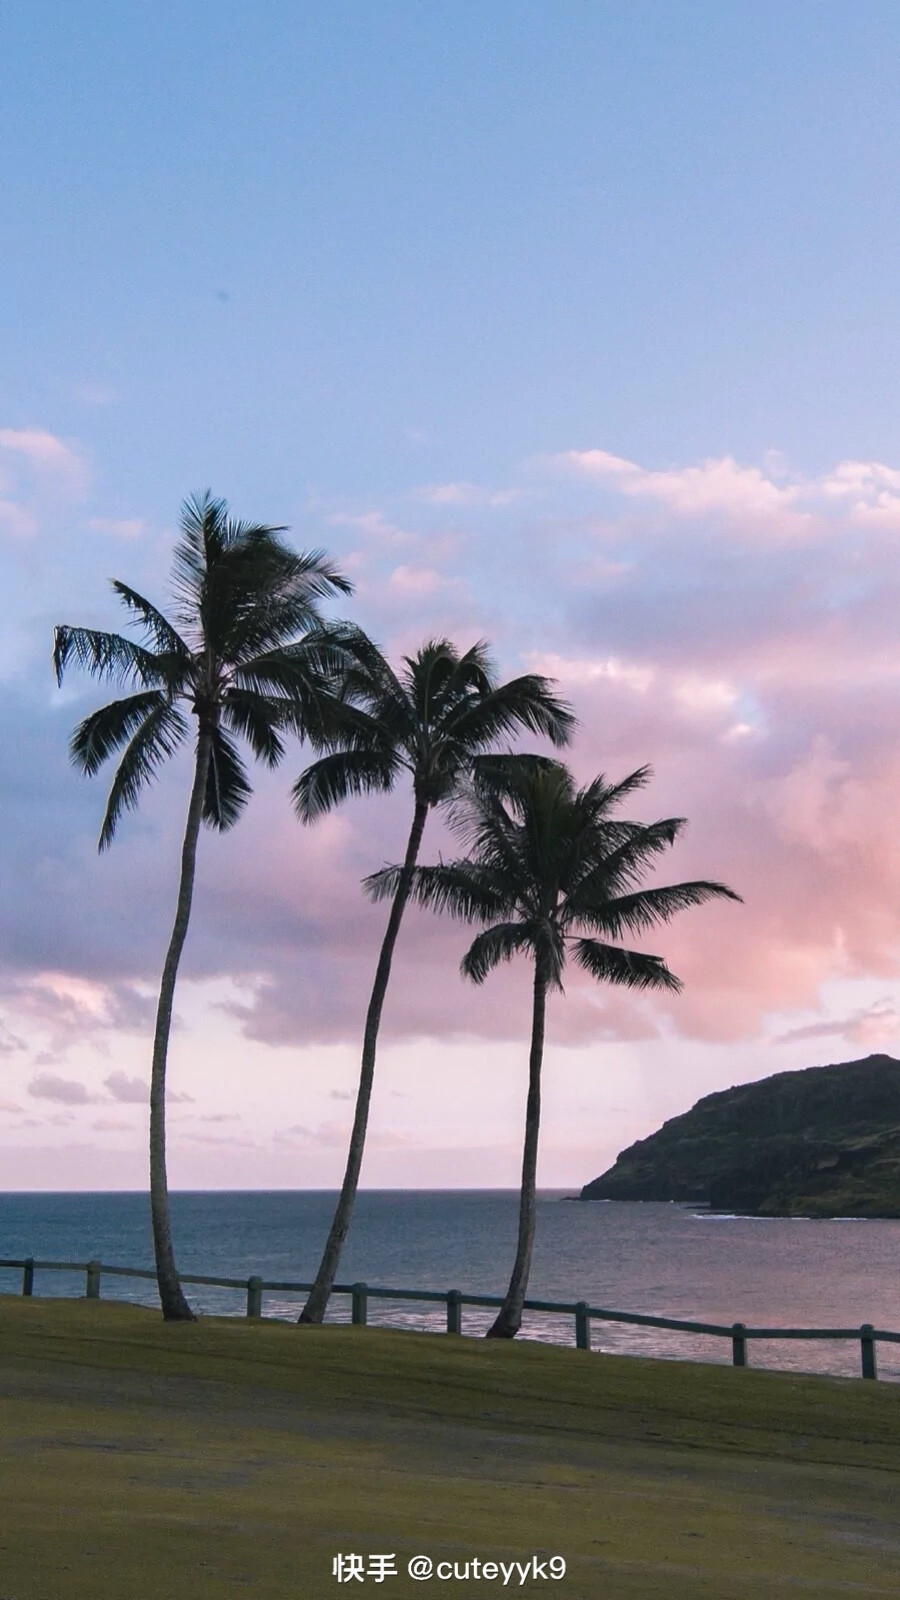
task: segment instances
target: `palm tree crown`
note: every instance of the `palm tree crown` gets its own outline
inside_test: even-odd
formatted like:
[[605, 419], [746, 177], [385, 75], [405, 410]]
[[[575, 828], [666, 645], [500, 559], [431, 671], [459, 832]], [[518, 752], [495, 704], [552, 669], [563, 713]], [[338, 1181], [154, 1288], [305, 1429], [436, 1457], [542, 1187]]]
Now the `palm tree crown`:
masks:
[[524, 730], [540, 734], [558, 746], [567, 743], [575, 726], [574, 715], [543, 676], [529, 673], [500, 684], [483, 641], [462, 653], [447, 638], [429, 641], [395, 673], [378, 648], [360, 633], [348, 645], [350, 662], [342, 687], [347, 709], [339, 736], [321, 742], [341, 745], [305, 770], [293, 788], [296, 810], [303, 821], [311, 821], [353, 795], [390, 790], [405, 770], [411, 777], [416, 800], [429, 808], [450, 800], [458, 784], [472, 769], [472, 764], [508, 737]]
[[[637, 887], [656, 857], [676, 841], [686, 822], [678, 817], [646, 824], [618, 820], [611, 814], [628, 797], [647, 783], [652, 772], [645, 766], [613, 786], [602, 776], [578, 790], [569, 771], [559, 762], [519, 765], [512, 761], [500, 777], [477, 778], [457, 794], [449, 814], [452, 828], [470, 850], [469, 858], [416, 870], [412, 892], [418, 901], [468, 921], [487, 923], [462, 960], [462, 973], [479, 984], [497, 964], [523, 952], [542, 966], [549, 987], [561, 990], [567, 955], [595, 978], [634, 988], [680, 989], [681, 983], [660, 957], [622, 947], [620, 940], [671, 919], [677, 912], [715, 897], [741, 898], [723, 884], [702, 880], [667, 886]], [[366, 879], [369, 895], [378, 900], [393, 893], [400, 869], [392, 866]]]
[[188, 735], [189, 724], [179, 704], [186, 705], [209, 735], [210, 748], [202, 820], [221, 831], [234, 825], [250, 794], [250, 784], [234, 736], [245, 737], [255, 757], [274, 767], [285, 752], [279, 728], [320, 731], [326, 715], [331, 674], [340, 663], [340, 629], [322, 624], [317, 604], [332, 593], [348, 594], [352, 588], [321, 552], [293, 553], [281, 540], [282, 529], [234, 520], [223, 503], [206, 495], [185, 502], [174, 560], [174, 622], [129, 586], [115, 579], [111, 585], [144, 635], [139, 642], [124, 635], [65, 625], [56, 628], [53, 659], [58, 682], [72, 662], [100, 678], [133, 686], [136, 691], [99, 709], [78, 725], [69, 744], [74, 763], [92, 776], [114, 752], [123, 751], [111, 787], [98, 843], [102, 850], [111, 843], [123, 810], [136, 807], [141, 791]]

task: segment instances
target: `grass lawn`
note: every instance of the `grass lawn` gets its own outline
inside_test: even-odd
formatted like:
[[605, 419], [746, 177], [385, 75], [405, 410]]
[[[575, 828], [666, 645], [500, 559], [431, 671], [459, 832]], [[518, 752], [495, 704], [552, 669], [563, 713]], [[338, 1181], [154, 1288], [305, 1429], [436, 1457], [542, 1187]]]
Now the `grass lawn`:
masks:
[[[598, 1355], [543, 1346], [352, 1328], [308, 1328], [220, 1319], [166, 1327], [154, 1312], [113, 1303], [0, 1298], [0, 1600], [231, 1600], [238, 1596], [314, 1600], [345, 1594], [395, 1600], [476, 1599], [501, 1593], [569, 1600], [772, 1600], [776, 1597], [892, 1596], [900, 1594], [900, 1386]], [[413, 1582], [404, 1569], [417, 1553], [441, 1560], [506, 1561], [562, 1554], [569, 1565], [565, 1578]], [[394, 1553], [399, 1576], [339, 1585], [331, 1574], [336, 1553]]]

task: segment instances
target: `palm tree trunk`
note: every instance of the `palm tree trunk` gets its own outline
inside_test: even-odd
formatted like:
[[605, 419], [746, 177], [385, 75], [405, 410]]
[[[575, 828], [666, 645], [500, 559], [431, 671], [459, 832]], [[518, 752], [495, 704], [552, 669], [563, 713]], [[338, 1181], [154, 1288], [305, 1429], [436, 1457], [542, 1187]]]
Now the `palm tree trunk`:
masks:
[[155, 1026], [150, 1093], [150, 1188], [152, 1227], [159, 1294], [164, 1320], [196, 1320], [182, 1291], [174, 1257], [171, 1232], [166, 1161], [166, 1106], [165, 1091], [167, 1056], [177, 971], [188, 927], [193, 893], [197, 847], [211, 754], [212, 730], [201, 722], [198, 734], [194, 777], [182, 848], [180, 877], [175, 918], [162, 974]]
[[363, 1158], [381, 1015], [390, 975], [394, 949], [409, 895], [428, 812], [428, 802], [417, 798], [403, 866], [382, 944], [366, 1017], [359, 1084], [344, 1179], [316, 1278], [299, 1321], [303, 1323], [322, 1323], [331, 1294], [342, 1250], [349, 1228]]
[[529, 1068], [529, 1078], [520, 1198], [517, 1251], [510, 1281], [503, 1304], [486, 1336], [490, 1338], [514, 1338], [521, 1325], [523, 1309], [531, 1265], [535, 1229], [536, 1177], [541, 1101], [541, 1073], [544, 1042], [547, 981], [543, 963], [538, 957], [535, 967], [533, 998], [533, 1016]]

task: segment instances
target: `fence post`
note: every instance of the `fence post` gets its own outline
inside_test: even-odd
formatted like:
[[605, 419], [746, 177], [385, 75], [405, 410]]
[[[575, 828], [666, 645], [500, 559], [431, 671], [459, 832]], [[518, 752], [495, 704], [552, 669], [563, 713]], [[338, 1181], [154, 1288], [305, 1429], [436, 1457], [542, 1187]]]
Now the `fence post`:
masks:
[[356, 1283], [352, 1286], [351, 1295], [351, 1320], [354, 1325], [365, 1325], [367, 1321], [367, 1285], [363, 1283]]
[[34, 1258], [28, 1258], [23, 1265], [22, 1296], [33, 1296], [34, 1270]]
[[588, 1304], [582, 1301], [577, 1303], [575, 1309], [575, 1340], [577, 1349], [590, 1351], [591, 1347], [591, 1332], [589, 1310]]
[[462, 1305], [462, 1292], [456, 1289], [452, 1289], [447, 1292], [447, 1333], [460, 1335], [462, 1331], [461, 1321]]
[[861, 1348], [861, 1371], [863, 1379], [877, 1379], [876, 1352], [873, 1325], [867, 1323], [861, 1326], [860, 1330]]
[[86, 1297], [100, 1299], [101, 1263], [95, 1259], [86, 1264]]
[[254, 1275], [247, 1279], [247, 1305], [246, 1314], [248, 1318], [260, 1318], [262, 1314], [262, 1281], [261, 1277]]
[[738, 1367], [747, 1367], [747, 1345], [745, 1325], [741, 1322], [735, 1322], [732, 1327], [733, 1366]]

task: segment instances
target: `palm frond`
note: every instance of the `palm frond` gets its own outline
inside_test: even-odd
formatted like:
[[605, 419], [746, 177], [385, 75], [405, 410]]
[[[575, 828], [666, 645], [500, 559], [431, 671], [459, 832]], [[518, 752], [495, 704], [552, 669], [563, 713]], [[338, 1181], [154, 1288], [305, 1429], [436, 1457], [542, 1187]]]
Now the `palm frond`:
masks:
[[[78, 724], [70, 739], [69, 750], [71, 759], [86, 775], [93, 776], [107, 759], [133, 736], [149, 715], [169, 702], [160, 690], [148, 690], [112, 702], [92, 713]], [[187, 725], [177, 712], [184, 733]]]
[[553, 690], [548, 679], [538, 674], [528, 674], [495, 687], [478, 699], [470, 699], [448, 721], [447, 734], [463, 748], [473, 751], [482, 750], [501, 739], [526, 731], [546, 737], [555, 745], [562, 746], [569, 743], [577, 721], [570, 707]]
[[274, 650], [323, 625], [319, 608], [321, 601], [353, 588], [322, 551], [294, 552], [279, 537], [281, 530], [254, 527], [251, 539], [231, 546], [208, 573], [208, 629], [212, 629], [210, 640], [223, 655], [239, 664], [267, 650]]
[[448, 648], [455, 660], [452, 676], [452, 693], [456, 695], [474, 692], [482, 698], [488, 695], [497, 683], [497, 669], [486, 640], [481, 639], [460, 655], [449, 641], [440, 641]]
[[203, 810], [203, 821], [219, 831], [225, 831], [237, 821], [252, 792], [245, 768], [235, 745], [220, 726], [212, 732], [212, 743]]
[[666, 965], [662, 958], [640, 952], [636, 952], [588, 938], [580, 938], [572, 942], [574, 961], [597, 980], [639, 990], [652, 989], [679, 992], [682, 987], [681, 981]]
[[111, 844], [123, 810], [135, 808], [142, 788], [155, 778], [162, 763], [173, 754], [187, 734], [188, 725], [181, 711], [160, 695], [140, 721], [125, 750], [112, 782], [97, 847], [102, 851]]
[[157, 652], [184, 661], [190, 658], [190, 649], [179, 633], [163, 614], [148, 600], [120, 580], [112, 580], [111, 586], [134, 617], [142, 623]]
[[352, 696], [358, 698], [375, 713], [376, 709], [408, 700], [408, 685], [401, 681], [376, 643], [361, 629], [344, 625], [348, 630], [342, 637], [349, 656], [346, 678]]
[[381, 751], [362, 748], [341, 750], [327, 755], [309, 766], [293, 785], [291, 793], [295, 812], [302, 821], [311, 822], [352, 796], [391, 791], [403, 767], [397, 755], [389, 749]]
[[[742, 897], [721, 883], [699, 880], [672, 885], [646, 888], [630, 894], [607, 899], [599, 898], [593, 906], [582, 903], [577, 905], [577, 922], [611, 938], [618, 939], [625, 935], [644, 932], [670, 920], [681, 911], [716, 898], [726, 898], [740, 903]], [[576, 921], [571, 915], [566, 921]]]
[[53, 664], [58, 684], [62, 682], [66, 667], [72, 662], [95, 676], [117, 682], [136, 681], [148, 685], [163, 685], [167, 678], [158, 657], [133, 641], [119, 634], [69, 625], [58, 625], [54, 631]]
[[567, 895], [573, 918], [581, 914], [580, 910], [618, 896], [637, 882], [654, 858], [673, 846], [685, 825], [684, 818], [668, 818], [647, 825], [604, 818], [600, 821], [590, 820], [578, 839], [572, 854], [566, 879]]
[[388, 752], [397, 763], [397, 770], [411, 770], [411, 764], [403, 752], [403, 747], [393, 740], [381, 720], [347, 699], [340, 685], [336, 690], [321, 689], [286, 705], [285, 726], [289, 726], [317, 752], [339, 754], [344, 751], [363, 750], [379, 755]]
[[534, 955], [539, 937], [539, 931], [524, 922], [494, 924], [477, 935], [460, 964], [461, 973], [477, 984], [481, 984], [492, 970], [500, 963], [511, 961], [515, 955], [523, 953]]
[[[288, 646], [307, 635], [322, 632], [324, 627], [317, 600], [304, 591], [298, 593], [284, 592], [278, 579], [273, 580], [273, 589], [268, 590], [260, 581], [261, 573], [254, 569], [252, 583], [241, 578], [235, 585], [237, 593], [232, 597], [216, 596], [216, 632], [214, 639], [216, 647], [224, 657], [243, 668], [254, 657]], [[278, 592], [272, 592], [277, 582]]]
[[645, 764], [615, 784], [608, 783], [604, 775], [600, 774], [578, 792], [579, 807], [595, 817], [605, 816], [624, 800], [645, 787], [653, 776], [653, 769], [649, 764]]
[[[410, 897], [419, 904], [468, 922], [485, 921], [507, 916], [515, 907], [505, 897], [495, 875], [480, 863], [463, 860], [456, 862], [417, 867], [413, 873]], [[364, 879], [364, 889], [371, 899], [378, 901], [393, 896], [399, 883], [401, 867], [387, 867]]]
[[246, 738], [256, 758], [271, 768], [275, 767], [283, 757], [285, 747], [277, 729], [284, 716], [283, 703], [263, 694], [232, 686], [225, 693], [221, 714], [224, 722], [230, 729]]
[[459, 661], [459, 654], [453, 642], [445, 638], [427, 640], [412, 657], [404, 657], [405, 672], [405, 687], [421, 722], [427, 724], [431, 721], [434, 700], [453, 673]]
[[228, 541], [230, 547], [245, 552], [251, 565], [260, 562], [276, 562], [270, 573], [277, 581], [279, 594], [283, 597], [305, 594], [309, 600], [322, 600], [338, 593], [348, 596], [353, 594], [354, 585], [339, 569], [325, 549], [317, 548], [304, 551], [294, 551], [282, 541], [281, 535], [288, 531], [287, 527], [251, 523], [228, 518]]
[[366, 876], [362, 881], [362, 887], [369, 899], [376, 903], [394, 898], [398, 890], [403, 869], [402, 865], [394, 864], [380, 869]]
[[470, 790], [481, 796], [513, 800], [522, 793], [522, 789], [537, 772], [548, 772], [556, 763], [554, 758], [532, 753], [521, 753], [514, 752], [485, 754], [473, 756], [467, 777]]
[[173, 585], [179, 608], [179, 619], [191, 627], [201, 617], [205, 596], [208, 566], [220, 555], [223, 548], [227, 507], [224, 500], [216, 498], [207, 490], [185, 500], [182, 505], [179, 522], [180, 534], [173, 556]]
[[508, 808], [509, 791], [514, 789], [514, 799], [521, 794], [523, 774], [507, 774], [507, 795], [501, 794], [500, 789], [486, 790], [469, 781], [457, 786], [447, 812], [451, 830], [465, 847], [472, 862], [494, 874], [497, 881], [515, 885], [522, 894], [528, 896], [535, 885], [527, 856], [527, 840], [523, 830]]
[[317, 628], [290, 644], [276, 647], [236, 663], [232, 672], [235, 685], [261, 693], [278, 695], [287, 700], [312, 693], [337, 692], [345, 658], [341, 647], [329, 639], [325, 630]]

